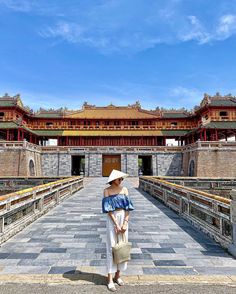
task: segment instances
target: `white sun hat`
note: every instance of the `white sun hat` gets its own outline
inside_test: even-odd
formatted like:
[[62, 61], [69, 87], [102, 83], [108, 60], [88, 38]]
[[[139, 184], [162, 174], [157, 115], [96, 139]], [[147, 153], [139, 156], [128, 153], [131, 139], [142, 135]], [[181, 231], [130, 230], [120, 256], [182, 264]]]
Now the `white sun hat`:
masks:
[[107, 184], [112, 181], [119, 178], [124, 178], [129, 176], [129, 175], [118, 170], [113, 169], [109, 176], [108, 180], [106, 184]]

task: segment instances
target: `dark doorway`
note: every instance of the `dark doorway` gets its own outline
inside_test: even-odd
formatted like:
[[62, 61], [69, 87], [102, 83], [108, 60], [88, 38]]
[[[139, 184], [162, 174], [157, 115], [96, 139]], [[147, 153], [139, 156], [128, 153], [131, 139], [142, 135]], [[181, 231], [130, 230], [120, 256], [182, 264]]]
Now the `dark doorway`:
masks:
[[29, 166], [30, 176], [35, 176], [35, 166], [33, 160], [31, 159], [29, 163]]
[[188, 177], [189, 176], [191, 177], [194, 176], [195, 166], [194, 160], [191, 160], [190, 164], [189, 165]]
[[152, 175], [152, 156], [148, 155], [141, 155], [143, 156], [138, 156], [138, 163], [139, 171], [139, 175]]
[[72, 167], [71, 174], [74, 175], [85, 175], [85, 156], [77, 155], [73, 155], [72, 158]]

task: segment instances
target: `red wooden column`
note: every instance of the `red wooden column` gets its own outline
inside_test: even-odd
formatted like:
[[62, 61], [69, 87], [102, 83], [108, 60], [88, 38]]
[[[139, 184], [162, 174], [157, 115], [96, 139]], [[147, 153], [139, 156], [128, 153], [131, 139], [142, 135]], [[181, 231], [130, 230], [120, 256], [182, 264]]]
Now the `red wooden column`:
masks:
[[155, 146], [155, 137], [153, 137], [152, 140], [152, 146]]
[[166, 137], [163, 137], [163, 146], [166, 146]]
[[20, 141], [20, 129], [18, 129], [17, 132], [17, 141]]
[[207, 141], [206, 130], [205, 128], [204, 131], [204, 141]]
[[218, 130], [216, 128], [215, 133], [215, 140], [218, 141]]
[[30, 134], [30, 143], [32, 143], [32, 134]]
[[9, 141], [9, 129], [7, 129], [7, 141]]

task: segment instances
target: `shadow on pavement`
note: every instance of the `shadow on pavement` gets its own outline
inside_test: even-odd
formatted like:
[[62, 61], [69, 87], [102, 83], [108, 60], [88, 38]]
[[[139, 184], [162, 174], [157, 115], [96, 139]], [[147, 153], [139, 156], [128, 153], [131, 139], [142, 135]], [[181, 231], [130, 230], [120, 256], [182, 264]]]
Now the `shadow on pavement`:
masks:
[[77, 281], [81, 280], [85, 281], [90, 282], [96, 285], [106, 285], [107, 279], [108, 278], [104, 276], [96, 273], [85, 272], [77, 270], [73, 271], [74, 270], [66, 272], [63, 275], [63, 277], [72, 281]]

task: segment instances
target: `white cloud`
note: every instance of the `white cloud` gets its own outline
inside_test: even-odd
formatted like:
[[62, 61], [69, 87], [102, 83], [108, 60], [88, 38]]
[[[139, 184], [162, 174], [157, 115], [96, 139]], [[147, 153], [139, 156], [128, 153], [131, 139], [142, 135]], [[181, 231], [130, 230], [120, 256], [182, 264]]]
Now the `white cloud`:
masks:
[[206, 30], [203, 26], [200, 21], [196, 16], [192, 15], [193, 16], [188, 16], [187, 18], [189, 22], [189, 25], [186, 25], [186, 26], [183, 30], [179, 36], [179, 38], [180, 40], [185, 42], [186, 41], [196, 40], [200, 44], [204, 44], [210, 41], [211, 40], [211, 36]]
[[10, 9], [17, 11], [24, 12], [29, 12], [32, 8], [35, 2], [35, 0], [30, 1], [28, 0], [0, 0], [0, 4], [4, 5]]
[[200, 16], [195, 14], [190, 5], [181, 0], [167, 0], [163, 1], [147, 0], [85, 0], [87, 1], [70, 0], [70, 5], [66, 5], [65, 1], [51, 0], [0, 0], [0, 4], [4, 5], [10, 9], [25, 12], [30, 12], [42, 16], [47, 16], [46, 22], [50, 21], [53, 25], [46, 25], [38, 30], [40, 37], [51, 39], [56, 38], [72, 43], [84, 44], [94, 48], [105, 54], [114, 52], [125, 53], [134, 53], [150, 49], [160, 44], [172, 44], [193, 41], [200, 45], [226, 40], [231, 37], [236, 33], [236, 15], [233, 11], [229, 14], [225, 13], [217, 18], [206, 15], [203, 10]]
[[218, 27], [217, 25], [216, 31], [216, 35], [218, 40], [224, 40], [236, 33], [236, 15], [229, 14], [227, 15], [223, 15], [219, 20]]
[[40, 30], [39, 33], [42, 37], [47, 38], [61, 38], [68, 41], [68, 42], [77, 43], [81, 42], [82, 33], [83, 31], [81, 27], [78, 24], [65, 22], [60, 22], [55, 25], [56, 26], [51, 27], [49, 26], [45, 28]]

